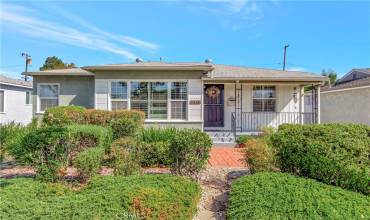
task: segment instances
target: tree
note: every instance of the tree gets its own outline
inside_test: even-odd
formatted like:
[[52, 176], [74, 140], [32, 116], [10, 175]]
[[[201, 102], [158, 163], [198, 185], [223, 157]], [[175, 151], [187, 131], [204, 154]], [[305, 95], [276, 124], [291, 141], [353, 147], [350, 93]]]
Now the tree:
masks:
[[63, 69], [74, 68], [76, 67], [74, 63], [65, 63], [59, 58], [55, 56], [51, 56], [53, 57], [47, 57], [42, 67], [40, 67], [40, 71], [46, 70], [59, 69]]
[[322, 76], [327, 76], [329, 79], [330, 85], [332, 85], [336, 82], [337, 78], [337, 74], [334, 70], [330, 69], [327, 70], [323, 69], [321, 73]]

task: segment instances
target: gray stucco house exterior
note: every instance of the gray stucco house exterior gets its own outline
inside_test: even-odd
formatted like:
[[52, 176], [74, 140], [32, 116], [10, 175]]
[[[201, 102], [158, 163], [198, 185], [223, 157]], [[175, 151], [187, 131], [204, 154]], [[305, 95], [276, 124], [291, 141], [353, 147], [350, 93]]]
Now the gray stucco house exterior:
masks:
[[32, 82], [11, 78], [6, 76], [0, 75], [0, 124], [3, 124], [13, 122], [24, 124], [30, 123], [33, 115], [32, 110]]
[[79, 68], [33, 72], [26, 73], [33, 77], [34, 95], [33, 115], [42, 115], [45, 109], [53, 106], [64, 105], [79, 105], [91, 108], [107, 110], [126, 109], [132, 109], [144, 111], [146, 115], [145, 125], [172, 126], [186, 128], [198, 128], [219, 135], [239, 134], [259, 131], [264, 127], [270, 126], [276, 127], [283, 123], [302, 123], [306, 122], [315, 123], [320, 123], [320, 107], [309, 113], [304, 113], [304, 86], [313, 86], [316, 92], [328, 78], [311, 73], [253, 68], [214, 64], [210, 62], [177, 63], [157, 62], [143, 62], [139, 59], [136, 63], [89, 66]]
[[350, 123], [357, 123], [370, 125], [370, 68], [363, 68], [359, 69], [353, 69], [336, 82], [333, 86], [328, 86], [322, 88], [321, 95], [321, 121], [327, 123], [331, 122]]

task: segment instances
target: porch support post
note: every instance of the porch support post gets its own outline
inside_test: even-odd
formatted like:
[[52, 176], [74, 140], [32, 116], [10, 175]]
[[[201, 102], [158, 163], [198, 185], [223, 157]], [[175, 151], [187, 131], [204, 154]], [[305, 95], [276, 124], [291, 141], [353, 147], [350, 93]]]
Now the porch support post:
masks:
[[317, 123], [320, 124], [321, 122], [321, 108], [320, 99], [320, 95], [321, 85], [318, 85], [317, 88]]
[[304, 124], [304, 112], [303, 114], [304, 110], [304, 86], [300, 85], [299, 88], [299, 122], [300, 124]]

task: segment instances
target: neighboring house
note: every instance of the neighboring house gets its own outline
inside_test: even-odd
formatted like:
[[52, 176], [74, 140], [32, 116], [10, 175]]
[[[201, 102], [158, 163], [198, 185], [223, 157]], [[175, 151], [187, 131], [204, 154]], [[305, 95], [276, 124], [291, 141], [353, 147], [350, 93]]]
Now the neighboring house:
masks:
[[[74, 69], [57, 70], [34, 72], [29, 72], [28, 75], [33, 76], [34, 88], [34, 115], [40, 115], [49, 107], [61, 105], [79, 105], [91, 108], [108, 110], [127, 109], [143, 110], [146, 114], [145, 125], [172, 126], [186, 128], [198, 128], [210, 132], [221, 139], [217, 141], [225, 141], [229, 136], [233, 141], [234, 135], [245, 133], [256, 132], [267, 126], [276, 127], [283, 123], [304, 123], [307, 114], [318, 116], [321, 112], [304, 113], [303, 100], [303, 87], [312, 84], [317, 91], [328, 78], [313, 74], [302, 72], [273, 70], [213, 64], [209, 62], [199, 63], [183, 63], [143, 62], [139, 60], [135, 63], [127, 64], [88, 66]], [[310, 123], [319, 123], [319, 117], [311, 117]]]
[[324, 87], [321, 92], [321, 122], [335, 122], [358, 123], [370, 125], [370, 68], [365, 68], [363, 69], [354, 69], [352, 70], [340, 79], [331, 87]]
[[27, 124], [31, 122], [32, 116], [32, 82], [15, 79], [0, 75], [0, 124], [8, 123], [13, 121], [17, 123]]

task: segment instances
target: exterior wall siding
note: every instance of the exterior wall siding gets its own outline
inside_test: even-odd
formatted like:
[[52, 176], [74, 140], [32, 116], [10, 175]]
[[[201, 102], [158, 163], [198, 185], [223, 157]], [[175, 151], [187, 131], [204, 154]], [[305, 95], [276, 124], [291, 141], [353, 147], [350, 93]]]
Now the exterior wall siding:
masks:
[[358, 123], [370, 125], [370, 88], [353, 89], [340, 91], [324, 92], [321, 93], [321, 123], [331, 123], [335, 122], [340, 123]]
[[32, 118], [32, 101], [30, 104], [26, 104], [26, 91], [32, 92], [32, 88], [27, 88], [8, 85], [0, 84], [0, 90], [4, 91], [4, 112], [0, 114], [0, 124], [4, 123], [8, 123], [13, 121], [17, 123], [26, 124], [30, 123]]
[[94, 108], [94, 77], [88, 76], [52, 76], [34, 76], [33, 81], [33, 88], [34, 86], [33, 95], [33, 113], [37, 114], [38, 107], [39, 103], [38, 98], [38, 91], [37, 85], [40, 83], [56, 83], [60, 84], [59, 93], [59, 106], [63, 106], [74, 105], [82, 106], [88, 108]]

